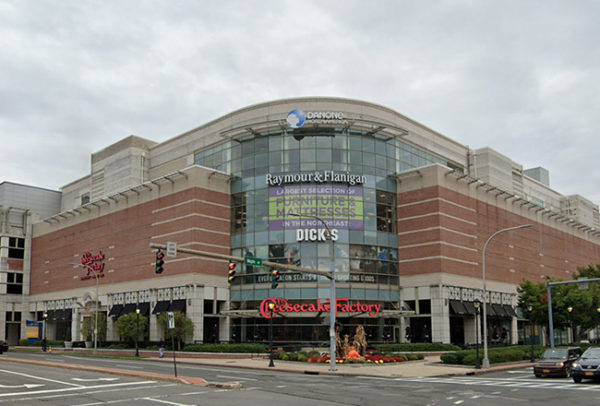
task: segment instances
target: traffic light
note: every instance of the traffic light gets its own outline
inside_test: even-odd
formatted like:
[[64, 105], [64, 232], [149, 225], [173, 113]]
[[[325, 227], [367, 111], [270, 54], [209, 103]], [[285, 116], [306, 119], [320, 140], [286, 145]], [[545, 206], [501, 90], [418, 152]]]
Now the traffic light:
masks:
[[271, 288], [273, 289], [277, 288], [279, 280], [279, 271], [277, 270], [273, 270], [272, 273], [271, 284]]
[[236, 271], [235, 270], [237, 264], [235, 262], [231, 261], [230, 260], [228, 267], [228, 282], [231, 283], [232, 283], [235, 278]]
[[164, 259], [165, 254], [159, 249], [156, 253], [155, 268], [155, 273], [160, 275], [163, 271]]

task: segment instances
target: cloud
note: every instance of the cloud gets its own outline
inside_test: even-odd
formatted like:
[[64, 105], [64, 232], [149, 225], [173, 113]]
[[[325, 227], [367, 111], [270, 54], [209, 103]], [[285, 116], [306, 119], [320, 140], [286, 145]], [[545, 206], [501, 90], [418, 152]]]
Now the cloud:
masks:
[[0, 2], [0, 132], [5, 150], [0, 166], [1, 179], [55, 189], [89, 173], [89, 155], [132, 133], [161, 142], [243, 106], [279, 98], [303, 96], [335, 96], [355, 98], [387, 106], [474, 149], [489, 146], [527, 167], [543, 166], [550, 170], [551, 185], [562, 194], [580, 194], [598, 203], [600, 174], [595, 165], [598, 143], [600, 103], [600, 54], [597, 43], [600, 29], [596, 21], [600, 3], [581, 0], [576, 7], [560, 1], [536, 1], [495, 3], [472, 1], [382, 1], [375, 2], [323, 0], [298, 2], [233, 1], [66, 2]]

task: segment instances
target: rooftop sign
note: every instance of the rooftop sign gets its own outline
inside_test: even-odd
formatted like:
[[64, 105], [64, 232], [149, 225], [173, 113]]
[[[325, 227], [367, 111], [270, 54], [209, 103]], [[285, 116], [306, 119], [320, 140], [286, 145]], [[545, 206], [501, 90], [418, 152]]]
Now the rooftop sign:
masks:
[[344, 116], [344, 113], [332, 111], [311, 111], [305, 112], [299, 109], [296, 109], [289, 112], [287, 116], [286, 121], [289, 127], [294, 129], [302, 127], [305, 123], [314, 124], [341, 124], [346, 125], [348, 123]]

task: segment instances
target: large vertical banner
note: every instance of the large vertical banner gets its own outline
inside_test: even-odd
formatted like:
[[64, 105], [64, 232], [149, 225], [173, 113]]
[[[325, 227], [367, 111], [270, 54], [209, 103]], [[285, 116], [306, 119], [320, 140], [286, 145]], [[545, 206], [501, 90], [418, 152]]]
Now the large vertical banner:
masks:
[[[286, 186], [269, 188], [269, 229], [276, 230], [291, 228], [321, 228], [322, 224], [313, 216], [319, 217], [326, 223], [328, 228], [335, 229], [363, 229], [363, 186], [328, 185], [324, 184], [315, 185], [311, 184], [297, 184]], [[305, 216], [301, 218], [290, 214]]]

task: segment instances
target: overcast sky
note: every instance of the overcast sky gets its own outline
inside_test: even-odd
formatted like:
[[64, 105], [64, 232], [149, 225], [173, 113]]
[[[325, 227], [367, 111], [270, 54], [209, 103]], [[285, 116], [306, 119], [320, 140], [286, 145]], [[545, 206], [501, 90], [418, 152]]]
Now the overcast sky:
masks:
[[527, 168], [541, 166], [549, 169], [551, 186], [561, 194], [580, 194], [600, 204], [600, 1], [460, 1], [246, 1], [82, 1], [0, 0], [0, 180], [56, 189], [89, 173], [91, 154], [131, 134], [161, 142], [245, 106], [281, 98], [305, 96], [336, 96], [364, 100], [391, 108], [473, 149], [489, 146]]

